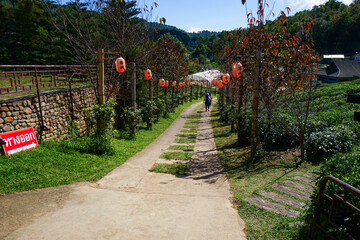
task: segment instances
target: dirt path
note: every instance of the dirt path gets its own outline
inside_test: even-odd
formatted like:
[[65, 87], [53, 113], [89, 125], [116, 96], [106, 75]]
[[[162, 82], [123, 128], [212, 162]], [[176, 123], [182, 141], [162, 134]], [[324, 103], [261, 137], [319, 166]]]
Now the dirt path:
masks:
[[229, 185], [222, 171], [218, 161], [210, 123], [209, 112], [203, 112], [199, 126], [197, 140], [194, 150], [194, 156], [190, 163], [190, 174], [184, 177], [179, 177], [167, 174], [152, 173], [148, 171], [161, 155], [172, 143], [184, 124], [187, 117], [196, 106], [194, 105], [184, 111], [168, 130], [145, 149], [96, 183], [83, 183], [60, 187], [7, 195], [0, 197], [0, 238], [9, 239], [246, 239], [244, 231], [244, 223], [239, 217], [236, 210], [231, 206]]

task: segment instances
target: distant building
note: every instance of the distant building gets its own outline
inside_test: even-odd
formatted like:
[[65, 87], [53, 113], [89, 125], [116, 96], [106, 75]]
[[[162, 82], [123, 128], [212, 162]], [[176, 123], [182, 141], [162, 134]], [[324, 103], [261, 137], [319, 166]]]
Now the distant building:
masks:
[[346, 57], [342, 54], [333, 54], [331, 55], [323, 55], [323, 58], [326, 59], [343, 59]]
[[324, 69], [318, 70], [320, 71], [316, 74], [317, 78], [323, 82], [329, 82], [327, 83], [333, 82], [346, 81], [350, 80], [359, 79], [360, 77], [360, 61], [344, 60], [334, 59], [332, 63], [327, 67]]

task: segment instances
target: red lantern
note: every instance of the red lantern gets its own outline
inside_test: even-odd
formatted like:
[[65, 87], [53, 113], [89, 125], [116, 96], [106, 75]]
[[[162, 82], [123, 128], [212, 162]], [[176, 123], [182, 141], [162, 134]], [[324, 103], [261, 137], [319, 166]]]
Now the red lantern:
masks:
[[228, 84], [230, 81], [230, 76], [227, 72], [226, 74], [223, 74], [222, 78], [223, 84]]
[[172, 86], [175, 87], [176, 87], [176, 81], [173, 81]]
[[223, 82], [224, 81], [220, 80], [218, 82], [218, 88], [221, 89], [223, 88]]
[[165, 87], [167, 88], [169, 86], [169, 82], [167, 81], [165, 81]]
[[182, 87], [185, 87], [185, 82], [182, 82]]
[[237, 62], [233, 64], [232, 67], [232, 73], [235, 78], [240, 78], [242, 74], [243, 70], [243, 67], [241, 63], [239, 62]]
[[192, 84], [194, 83], [190, 82], [190, 86], [194, 85]]
[[207, 82], [204, 82], [204, 86], [208, 85], [207, 84]]
[[203, 83], [201, 81], [200, 86], [203, 86]]
[[126, 70], [126, 64], [125, 60], [121, 57], [119, 58], [117, 58], [115, 62], [115, 64], [117, 72], [122, 73], [124, 73]]
[[198, 84], [198, 82], [195, 82], [196, 87]]
[[159, 85], [160, 87], [164, 87], [165, 85], [166, 84], [164, 79], [163, 78], [159, 80]]
[[181, 82], [179, 82], [178, 87], [181, 88], [182, 86]]
[[216, 87], [217, 85], [217, 79], [213, 79], [211, 83], [213, 87]]
[[151, 80], [152, 76], [151, 70], [150, 69], [146, 69], [145, 71], [144, 69], [144, 75], [146, 80]]

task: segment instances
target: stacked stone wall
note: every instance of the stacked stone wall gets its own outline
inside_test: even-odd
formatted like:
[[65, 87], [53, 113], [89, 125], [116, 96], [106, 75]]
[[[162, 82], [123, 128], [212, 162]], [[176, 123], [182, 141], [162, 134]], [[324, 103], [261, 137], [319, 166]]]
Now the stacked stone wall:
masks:
[[[22, 97], [0, 100], [0, 133], [31, 127], [33, 127], [39, 139], [48, 139], [66, 136], [69, 123], [68, 119], [70, 119], [72, 114], [71, 108], [72, 109], [70, 96], [70, 92], [67, 90], [60, 90], [41, 93], [41, 105], [43, 116], [43, 121], [46, 128], [45, 130], [41, 131], [41, 119], [37, 94]], [[75, 121], [81, 131], [85, 130], [86, 128], [85, 122], [83, 116], [82, 109], [87, 108], [94, 104], [96, 101], [96, 92], [94, 87], [87, 86], [73, 89], [72, 91], [73, 105], [73, 114], [76, 118]]]

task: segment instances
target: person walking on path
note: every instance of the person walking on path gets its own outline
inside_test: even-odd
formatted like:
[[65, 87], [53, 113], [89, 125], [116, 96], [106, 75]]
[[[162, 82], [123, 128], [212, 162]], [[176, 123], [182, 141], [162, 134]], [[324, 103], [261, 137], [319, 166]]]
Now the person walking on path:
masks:
[[205, 107], [205, 111], [209, 111], [209, 109], [211, 105], [212, 97], [210, 93], [211, 92], [207, 92], [205, 95], [204, 99]]

